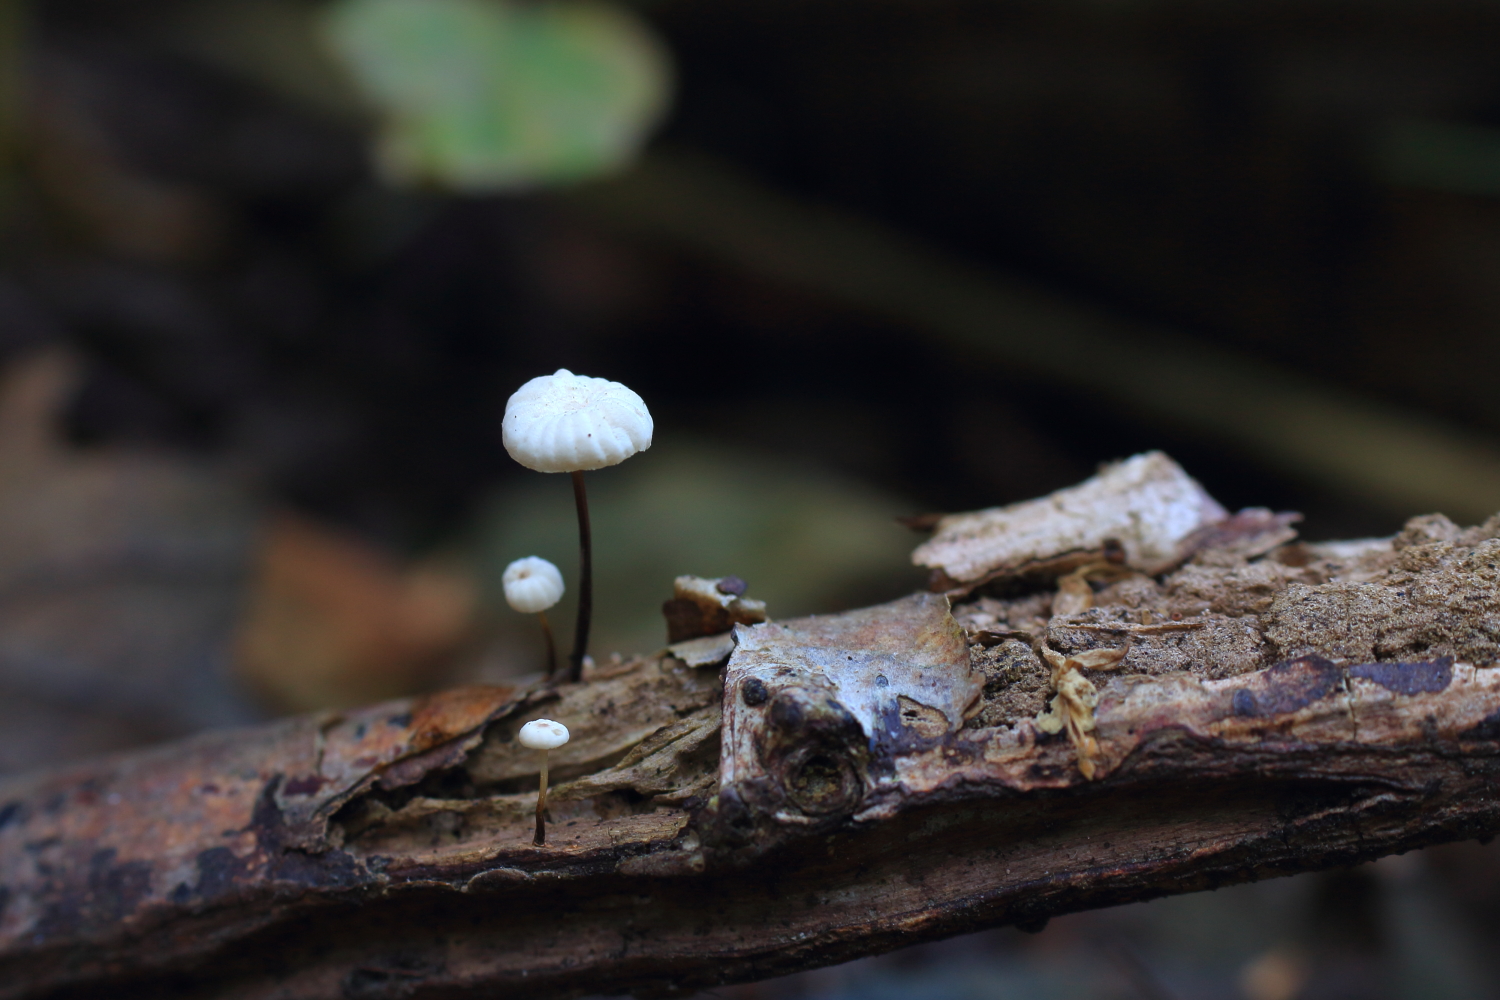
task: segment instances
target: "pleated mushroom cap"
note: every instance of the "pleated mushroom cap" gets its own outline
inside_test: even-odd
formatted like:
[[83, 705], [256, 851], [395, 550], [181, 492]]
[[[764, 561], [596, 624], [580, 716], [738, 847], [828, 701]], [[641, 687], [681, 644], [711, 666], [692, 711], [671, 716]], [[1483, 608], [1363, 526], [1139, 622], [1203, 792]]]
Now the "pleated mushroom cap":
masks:
[[527, 722], [518, 732], [518, 740], [524, 748], [536, 750], [548, 750], [557, 748], [567, 743], [570, 737], [569, 731], [560, 723], [551, 720], [540, 719]]
[[532, 556], [516, 560], [508, 565], [502, 577], [505, 598], [510, 607], [521, 613], [539, 613], [551, 608], [562, 598], [565, 588], [563, 578], [558, 568], [549, 561], [538, 557]]
[[509, 455], [522, 465], [539, 472], [570, 472], [595, 470], [614, 465], [651, 445], [654, 421], [640, 396], [618, 382], [578, 375], [561, 368], [555, 374], [531, 379], [509, 398], [503, 420], [503, 443]]

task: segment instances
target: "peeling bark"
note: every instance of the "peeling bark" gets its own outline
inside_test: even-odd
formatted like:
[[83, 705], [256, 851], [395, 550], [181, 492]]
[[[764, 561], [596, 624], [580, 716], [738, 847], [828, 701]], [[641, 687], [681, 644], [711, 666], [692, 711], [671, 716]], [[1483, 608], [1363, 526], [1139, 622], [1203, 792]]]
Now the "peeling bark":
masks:
[[[655, 996], [779, 974], [990, 925], [1034, 926], [1056, 914], [1331, 866], [1500, 830], [1500, 669], [1489, 664], [1500, 520], [1468, 531], [1428, 517], [1391, 541], [1283, 548], [1249, 557], [1230, 540], [1169, 575], [1113, 580], [1093, 595], [1094, 608], [1046, 617], [1055, 595], [971, 596], [958, 606], [928, 593], [844, 615], [743, 626], [597, 672], [585, 683], [523, 689], [485, 687], [227, 732], [0, 784], [0, 996], [461, 997], [508, 989], [533, 999], [625, 990]], [[1086, 780], [1075, 744], [1018, 707], [1012, 689], [1048, 672], [1037, 649], [1070, 656], [1098, 687]], [[531, 845], [537, 759], [514, 740], [520, 724], [542, 715], [566, 723], [574, 738], [553, 754], [547, 845]], [[1079, 650], [1122, 647], [1129, 653], [1106, 674]]]

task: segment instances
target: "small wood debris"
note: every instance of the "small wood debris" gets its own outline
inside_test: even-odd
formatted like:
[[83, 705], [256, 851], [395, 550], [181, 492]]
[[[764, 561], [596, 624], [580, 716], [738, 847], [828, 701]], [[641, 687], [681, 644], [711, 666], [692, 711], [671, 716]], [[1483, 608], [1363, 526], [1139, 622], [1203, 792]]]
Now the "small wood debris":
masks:
[[1302, 514], [1294, 512], [1274, 512], [1266, 508], [1245, 508], [1225, 520], [1200, 529], [1184, 540], [1182, 547], [1186, 553], [1191, 553], [1198, 561], [1213, 565], [1228, 566], [1264, 555], [1296, 539], [1297, 533], [1292, 525], [1302, 520]]
[[672, 644], [666, 649], [669, 654], [687, 665], [695, 668], [719, 664], [726, 660], [734, 650], [733, 632], [725, 632], [720, 634], [700, 637]]
[[1205, 627], [1207, 623], [1200, 621], [1187, 622], [1183, 621], [1170, 621], [1155, 624], [1109, 623], [1068, 623], [1067, 628], [1083, 631], [1092, 631], [1116, 633], [1126, 633], [1140, 635], [1188, 631]]
[[674, 582], [674, 598], [665, 602], [661, 610], [667, 621], [669, 644], [696, 638], [727, 633], [737, 624], [750, 625], [765, 622], [767, 618], [764, 602], [742, 596], [748, 585], [738, 577], [706, 578], [692, 576], [678, 576]]
[[1092, 479], [1036, 500], [940, 519], [934, 537], [913, 551], [913, 563], [935, 570], [935, 588], [964, 594], [989, 581], [1024, 574], [1061, 557], [1076, 554], [1081, 557], [1059, 563], [1055, 572], [1067, 572], [1089, 563], [1106, 560], [1112, 541], [1122, 550], [1125, 566], [1154, 575], [1176, 565], [1192, 553], [1183, 543], [1201, 529], [1227, 520], [1230, 514], [1164, 453], [1151, 451], [1106, 467]]
[[969, 634], [970, 640], [987, 648], [995, 646], [1009, 640], [1015, 639], [1023, 641], [1029, 644], [1034, 644], [1035, 640], [1033, 634], [1025, 630], [1013, 629], [985, 629]]

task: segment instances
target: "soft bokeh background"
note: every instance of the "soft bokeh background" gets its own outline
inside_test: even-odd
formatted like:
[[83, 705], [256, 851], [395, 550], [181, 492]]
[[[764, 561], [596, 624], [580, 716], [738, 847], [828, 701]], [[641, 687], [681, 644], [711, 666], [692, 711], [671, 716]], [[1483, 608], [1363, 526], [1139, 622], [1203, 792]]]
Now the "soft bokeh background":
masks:
[[[1431, 509], [1472, 523], [1500, 506], [1500, 6], [1468, 0], [718, 0], [0, 0], [0, 773], [277, 715], [537, 671], [542, 650], [534, 622], [505, 609], [497, 581], [508, 560], [537, 553], [577, 572], [568, 481], [519, 469], [498, 444], [504, 400], [524, 379], [562, 367], [627, 382], [658, 419], [653, 449], [591, 479], [598, 552], [596, 656], [652, 649], [664, 640], [658, 610], [678, 573], [739, 574], [776, 617], [860, 606], [918, 586], [900, 514], [971, 509], [1035, 496], [1085, 477], [1098, 462], [1153, 447], [1169, 450], [1224, 503], [1303, 510], [1312, 539], [1382, 534]], [[1467, 843], [1360, 867], [1059, 919], [1038, 935], [1002, 930], [716, 994], [738, 998], [1240, 997], [1500, 997], [1500, 857]], [[553, 617], [566, 636], [572, 595]]]

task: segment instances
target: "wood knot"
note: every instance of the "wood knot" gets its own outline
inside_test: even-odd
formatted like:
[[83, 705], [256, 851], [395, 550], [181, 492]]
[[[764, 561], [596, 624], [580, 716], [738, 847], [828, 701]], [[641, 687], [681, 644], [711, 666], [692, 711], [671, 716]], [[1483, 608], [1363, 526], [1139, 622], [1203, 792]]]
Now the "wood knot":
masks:
[[830, 747], [814, 745], [800, 748], [787, 755], [782, 764], [780, 778], [786, 797], [805, 814], [819, 816], [853, 812], [863, 797], [865, 785], [848, 758]]
[[827, 691], [789, 686], [770, 695], [763, 717], [763, 727], [757, 738], [763, 768], [776, 780], [784, 800], [808, 816], [826, 816], [855, 811], [865, 794], [864, 772], [868, 756], [868, 740], [861, 725], [848, 709]]

